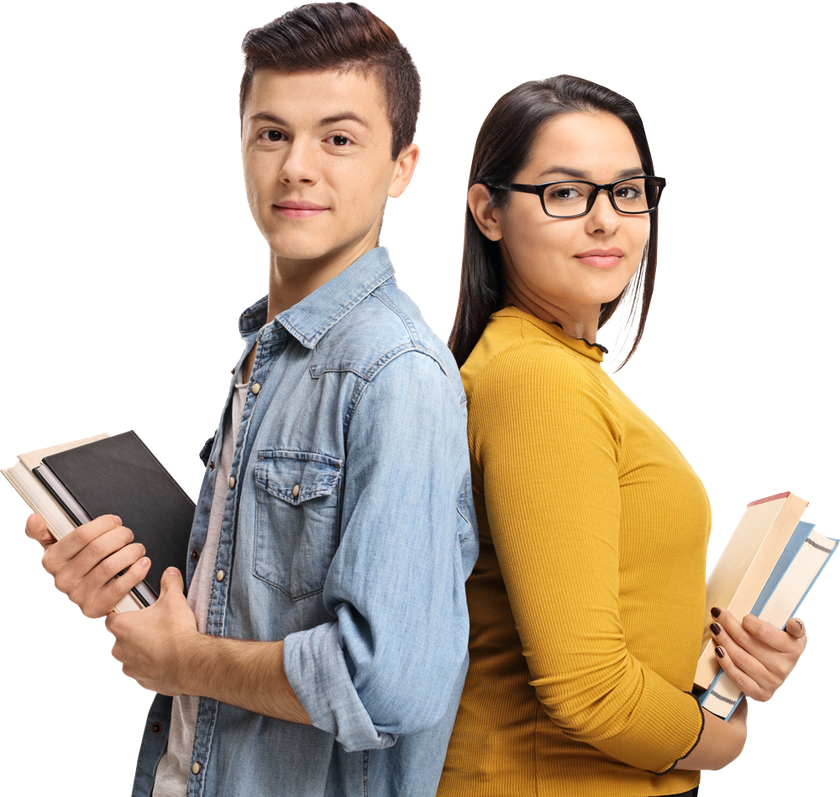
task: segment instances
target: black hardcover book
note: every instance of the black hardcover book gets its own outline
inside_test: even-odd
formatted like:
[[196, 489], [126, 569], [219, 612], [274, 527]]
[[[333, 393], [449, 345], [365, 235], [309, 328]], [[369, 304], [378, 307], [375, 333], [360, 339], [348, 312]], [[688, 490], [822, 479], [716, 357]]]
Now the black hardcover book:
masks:
[[[61, 483], [89, 517], [94, 518], [104, 514], [116, 514], [144, 546], [152, 564], [144, 582], [156, 597], [159, 593], [161, 576], [167, 567], [175, 566], [185, 575], [186, 556], [195, 505], [182, 489], [135, 433], [131, 431], [47, 456], [42, 462]], [[78, 522], [85, 522], [72, 512], [67, 512]]]

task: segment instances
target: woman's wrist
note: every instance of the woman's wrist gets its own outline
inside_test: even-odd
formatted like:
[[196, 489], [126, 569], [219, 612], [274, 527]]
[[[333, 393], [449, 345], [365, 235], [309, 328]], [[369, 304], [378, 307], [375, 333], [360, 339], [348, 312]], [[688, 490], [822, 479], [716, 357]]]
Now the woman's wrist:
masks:
[[743, 698], [727, 722], [703, 709], [705, 722], [700, 738], [692, 751], [674, 765], [676, 769], [693, 770], [715, 770], [723, 768], [733, 761], [742, 753], [747, 737], [747, 700]]

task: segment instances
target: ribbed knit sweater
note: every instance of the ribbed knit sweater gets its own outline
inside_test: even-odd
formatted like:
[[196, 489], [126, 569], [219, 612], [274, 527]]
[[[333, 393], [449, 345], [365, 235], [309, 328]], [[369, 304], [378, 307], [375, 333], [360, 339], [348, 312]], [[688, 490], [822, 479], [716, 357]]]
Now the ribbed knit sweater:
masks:
[[705, 557], [710, 527], [709, 502], [700, 480], [668, 437], [620, 391], [602, 369], [603, 350], [511, 306], [495, 314], [461, 372], [468, 400], [472, 475], [481, 546], [478, 562], [466, 585], [471, 619], [470, 666], [438, 793], [439, 797], [546, 797], [642, 797], [680, 793], [698, 785], [699, 773], [671, 768], [695, 746], [702, 728], [702, 713], [690, 692], [704, 624]]

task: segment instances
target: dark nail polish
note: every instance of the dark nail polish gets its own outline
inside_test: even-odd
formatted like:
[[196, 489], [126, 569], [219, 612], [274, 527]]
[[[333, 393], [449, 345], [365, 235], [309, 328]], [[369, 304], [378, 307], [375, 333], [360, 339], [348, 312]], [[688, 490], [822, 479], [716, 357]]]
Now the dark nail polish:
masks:
[[724, 649], [720, 646], [715, 647], [715, 652], [718, 657], [719, 658], [723, 658], [725, 652]]
[[721, 609], [717, 607], [713, 607], [711, 610], [711, 614], [714, 618], [718, 618], [719, 617], [721, 613]]
[[710, 625], [710, 629], [713, 635], [717, 636], [721, 631], [722, 630], [721, 626], [717, 623], [713, 623]]

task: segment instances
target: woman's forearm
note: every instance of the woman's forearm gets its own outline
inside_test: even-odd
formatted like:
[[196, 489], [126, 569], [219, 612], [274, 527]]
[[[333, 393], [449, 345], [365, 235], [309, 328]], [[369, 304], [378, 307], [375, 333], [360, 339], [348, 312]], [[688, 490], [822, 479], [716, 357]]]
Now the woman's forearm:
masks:
[[686, 757], [677, 761], [675, 768], [689, 770], [716, 770], [724, 767], [736, 759], [743, 750], [747, 734], [747, 699], [743, 698], [728, 722], [703, 709], [704, 717], [704, 728], [696, 745]]

